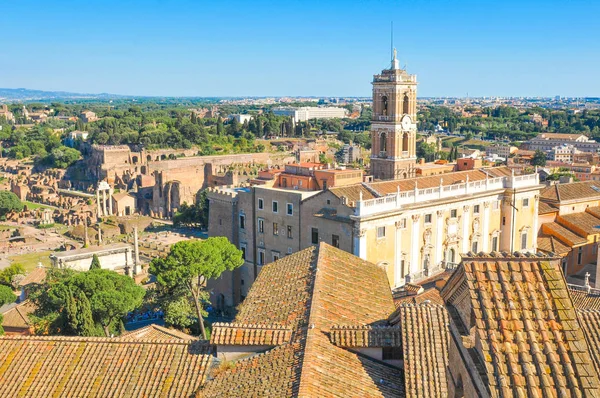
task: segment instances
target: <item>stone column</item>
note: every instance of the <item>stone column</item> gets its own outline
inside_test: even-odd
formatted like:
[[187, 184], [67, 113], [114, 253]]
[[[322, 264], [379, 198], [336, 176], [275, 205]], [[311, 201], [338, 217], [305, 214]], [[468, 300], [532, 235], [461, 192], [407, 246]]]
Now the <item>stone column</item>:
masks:
[[420, 228], [420, 214], [413, 214], [412, 217], [412, 245], [411, 254], [410, 275], [420, 271], [422, 267], [419, 261], [420, 246], [419, 244], [421, 240], [419, 236]]
[[109, 200], [108, 198], [109, 206], [109, 215], [113, 215], [113, 202], [112, 204], [113, 189], [110, 189], [109, 192]]
[[353, 233], [354, 235], [354, 255], [363, 259], [366, 260], [367, 254], [366, 229], [360, 228], [360, 225], [355, 225]]
[[139, 250], [138, 232], [138, 228], [134, 227], [134, 275], [137, 275], [141, 270], [140, 271]]
[[490, 203], [491, 202], [487, 201], [483, 203], [483, 216], [482, 249], [483, 252], [488, 253], [490, 250], [490, 239], [491, 241], [489, 224], [490, 218]]
[[402, 236], [401, 221], [396, 221], [395, 226], [395, 248], [394, 271], [394, 287], [398, 287], [404, 285], [405, 279], [401, 269], [402, 253], [401, 234]]
[[436, 226], [437, 230], [436, 232], [435, 253], [435, 257], [432, 262], [434, 264], [440, 264], [444, 260], [443, 247], [443, 234], [444, 230], [443, 225], [443, 216], [444, 212], [442, 210], [438, 210], [436, 214], [437, 218], [436, 220], [437, 224]]
[[107, 215], [106, 198], [106, 190], [103, 190], [102, 193], [102, 201], [103, 215], [105, 216]]
[[99, 189], [96, 190], [97, 208], [97, 216], [100, 217], [101, 217], [101, 208], [100, 197], [100, 193]]
[[462, 213], [463, 220], [462, 245], [462, 249], [463, 253], [467, 253], [471, 250], [470, 243], [469, 223], [470, 219], [469, 214], [469, 206], [463, 206], [463, 215]]
[[101, 225], [102, 224], [98, 223], [98, 245], [102, 245], [102, 238]]

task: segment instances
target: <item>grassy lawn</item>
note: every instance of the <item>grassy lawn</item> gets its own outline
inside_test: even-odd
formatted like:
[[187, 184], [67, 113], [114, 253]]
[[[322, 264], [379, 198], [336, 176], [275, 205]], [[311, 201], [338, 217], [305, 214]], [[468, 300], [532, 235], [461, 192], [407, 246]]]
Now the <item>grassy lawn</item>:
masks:
[[21, 264], [25, 268], [26, 272], [29, 272], [37, 267], [38, 263], [41, 262], [44, 266], [48, 267], [52, 266], [49, 257], [52, 251], [42, 251], [40, 252], [36, 252], [13, 256], [8, 258], [13, 262]]
[[28, 209], [33, 210], [31, 209], [47, 208], [51, 209], [51, 207], [45, 205], [32, 202], [28, 201], [23, 201], [22, 203], [25, 205], [27, 205]]
[[17, 229], [17, 227], [15, 226], [0, 224], [0, 231], [11, 230]]

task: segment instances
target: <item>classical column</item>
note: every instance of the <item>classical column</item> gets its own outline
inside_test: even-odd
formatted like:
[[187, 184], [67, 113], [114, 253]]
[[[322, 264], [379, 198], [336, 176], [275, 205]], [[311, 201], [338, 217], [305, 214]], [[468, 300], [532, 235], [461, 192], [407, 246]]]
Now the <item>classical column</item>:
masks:
[[471, 250], [470, 243], [469, 222], [470, 221], [469, 212], [470, 206], [465, 205], [463, 208], [463, 212], [462, 216], [463, 220], [462, 247], [462, 252], [465, 253], [469, 252]]
[[394, 272], [394, 287], [398, 287], [404, 284], [404, 275], [402, 275], [401, 265], [402, 257], [402, 247], [401, 243], [402, 227], [401, 221], [395, 221], [395, 249]]
[[[535, 253], [537, 252], [537, 239], [539, 224], [538, 216], [539, 200], [539, 195], [535, 195], [533, 198], [534, 207], [533, 212], [533, 219], [534, 217], [532, 228], [533, 226], [533, 232], [532, 237], [533, 235], [532, 243], [531, 248], [532, 246], [532, 252]], [[598, 285], [598, 282], [595, 283]]]
[[109, 201], [108, 199], [109, 205], [109, 215], [113, 215], [113, 206], [112, 201], [113, 189], [110, 189], [109, 192]]
[[420, 228], [420, 224], [419, 222], [420, 218], [420, 214], [413, 214], [412, 217], [412, 243], [411, 256], [410, 273], [412, 274], [421, 271], [422, 267], [419, 261], [420, 245], [421, 240], [419, 236]]
[[490, 218], [490, 203], [491, 202], [487, 201], [483, 203], [483, 221], [482, 244], [482, 251], [486, 253], [490, 252], [490, 230], [489, 226]]
[[354, 235], [354, 255], [361, 258], [361, 259], [366, 260], [367, 258], [367, 252], [366, 229], [361, 228], [355, 225], [353, 233]]
[[436, 222], [437, 224], [436, 228], [437, 228], [436, 234], [435, 253], [435, 257], [432, 262], [434, 264], [440, 264], [444, 260], [443, 251], [443, 234], [444, 230], [443, 225], [443, 216], [444, 212], [442, 210], [438, 210], [436, 214], [437, 216]]
[[106, 190], [103, 190], [102, 193], [102, 201], [103, 215], [105, 216], [107, 215], [106, 198]]
[[99, 189], [96, 190], [97, 208], [97, 216], [100, 217], [101, 217], [101, 208], [100, 197], [100, 193]]

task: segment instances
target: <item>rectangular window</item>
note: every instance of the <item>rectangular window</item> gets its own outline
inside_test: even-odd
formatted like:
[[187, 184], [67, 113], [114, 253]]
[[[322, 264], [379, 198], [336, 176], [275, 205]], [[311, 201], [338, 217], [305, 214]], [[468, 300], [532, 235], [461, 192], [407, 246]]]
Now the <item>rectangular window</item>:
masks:
[[259, 198], [258, 201], [258, 209], [260, 210], [264, 209], [264, 202], [262, 198]]
[[265, 263], [265, 254], [264, 250], [259, 250], [258, 253], [258, 265], [264, 265]]
[[494, 236], [493, 238], [492, 236], [492, 251], [497, 251], [498, 249], [498, 237]]
[[494, 210], [498, 210], [499, 208], [499, 204], [500, 202], [496, 200], [492, 202], [492, 209]]
[[260, 218], [258, 220], [258, 232], [260, 233], [264, 233], [264, 220]]
[[425, 214], [424, 218], [424, 222], [427, 224], [432, 222], [432, 214]]
[[578, 265], [582, 263], [582, 260], [583, 248], [581, 247], [578, 248], [577, 261]]
[[242, 253], [242, 259], [245, 260], [246, 260], [246, 246], [244, 245], [240, 245], [240, 249]]
[[475, 214], [479, 214], [480, 210], [480, 205], [474, 205], [473, 210], [474, 208], [473, 213]]
[[377, 238], [384, 238], [385, 236], [385, 226], [380, 226], [382, 227], [377, 227]]
[[245, 229], [245, 215], [240, 215], [239, 217], [239, 221], [240, 229]]
[[287, 215], [293, 215], [293, 204], [291, 203], [287, 203]]
[[330, 205], [331, 204], [331, 200], [329, 199], [327, 199], [326, 202], [327, 205]]
[[502, 217], [502, 225], [505, 226], [506, 224], [506, 217]]
[[479, 242], [476, 241], [472, 242], [472, 251], [475, 253], [479, 252], [478, 251], [478, 243]]
[[319, 242], [319, 236], [318, 229], [316, 228], [311, 228], [311, 243], [314, 244], [318, 244]]
[[523, 198], [522, 201], [522, 207], [524, 207], [524, 208], [529, 206], [529, 198]]
[[274, 251], [272, 253], [272, 261], [276, 261], [280, 259], [280, 254], [281, 253]]
[[273, 213], [278, 213], [278, 203], [277, 201], [273, 201], [272, 204], [272, 209]]
[[525, 250], [527, 247], [527, 233], [523, 233], [521, 236], [521, 250]]
[[450, 217], [453, 218], [457, 218], [457, 211], [456, 209], [452, 209], [450, 213]]
[[339, 248], [339, 236], [337, 235], [332, 235], [332, 246], [338, 248]]
[[279, 235], [278, 225], [277, 223], [273, 223], [273, 235]]
[[405, 229], [406, 227], [407, 221], [406, 223], [406, 218], [404, 218], [399, 221], [400, 223], [400, 228]]
[[288, 225], [287, 228], [287, 238], [292, 239], [293, 237], [292, 228], [293, 227]]

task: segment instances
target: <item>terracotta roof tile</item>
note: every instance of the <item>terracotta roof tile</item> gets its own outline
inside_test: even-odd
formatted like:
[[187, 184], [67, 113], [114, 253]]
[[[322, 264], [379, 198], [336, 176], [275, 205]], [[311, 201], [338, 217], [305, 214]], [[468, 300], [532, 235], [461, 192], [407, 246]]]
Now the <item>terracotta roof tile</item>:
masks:
[[353, 347], [402, 347], [401, 329], [399, 327], [381, 326], [374, 327], [372, 326], [332, 326], [330, 333], [330, 341], [337, 346], [346, 348]]
[[538, 210], [538, 214], [546, 214], [556, 212], [558, 212], [558, 208], [555, 206], [549, 203], [540, 200]]
[[36, 267], [23, 278], [19, 283], [20, 287], [26, 286], [30, 284], [40, 284], [45, 280], [46, 276], [46, 267]]
[[447, 397], [447, 390], [446, 369], [448, 365], [448, 317], [446, 309], [442, 306], [436, 305], [420, 305], [402, 304], [390, 318], [390, 323], [399, 327], [402, 331], [402, 341], [404, 357], [405, 387], [407, 397]]
[[558, 255], [563, 255], [567, 254], [571, 251], [571, 247], [561, 241], [555, 237], [550, 235], [538, 235], [537, 244], [538, 250], [542, 251], [546, 253], [552, 253]]
[[[364, 397], [402, 397], [404, 382], [401, 370], [332, 344], [329, 337], [332, 326], [369, 325], [383, 325], [394, 307], [386, 274], [381, 268], [321, 242], [318, 247], [309, 248], [264, 266], [236, 316], [235, 324], [281, 325], [292, 330], [291, 340], [262, 354], [235, 362], [231, 368], [215, 372], [198, 393], [199, 397], [269, 396], [274, 397], [306, 396], [343, 397], [350, 395]], [[364, 283], [369, 280], [369, 289], [364, 289]]]
[[181, 397], [188, 396], [199, 387], [203, 381], [210, 359], [207, 346], [200, 343], [178, 342], [143, 342], [131, 340], [103, 338], [11, 336], [12, 337], [0, 337], [0, 397], [14, 397], [21, 396], [30, 398], [61, 397]]
[[195, 337], [174, 329], [167, 328], [156, 324], [152, 324], [145, 327], [125, 333], [119, 337], [120, 339], [149, 341], [164, 340], [173, 340], [194, 341], [199, 339]]
[[586, 211], [586, 212], [573, 213], [564, 215], [558, 215], [558, 222], [567, 228], [574, 231], [580, 235], [592, 235], [600, 233], [600, 219]]
[[569, 289], [569, 292], [574, 305], [576, 309], [583, 310], [600, 310], [600, 295], [595, 293], [589, 293], [579, 290]]
[[556, 222], [546, 223], [542, 224], [542, 233], [545, 235], [549, 235], [553, 236], [566, 243], [570, 246], [576, 246], [583, 245], [587, 243], [587, 239], [579, 235], [575, 232]]
[[583, 182], [578, 182], [562, 184], [556, 184], [541, 190], [540, 193], [540, 198], [550, 201], [560, 202], [583, 199], [600, 199], [600, 182], [594, 181], [581, 181]]
[[2, 326], [6, 328], [15, 328], [26, 329], [30, 327], [32, 323], [29, 319], [29, 315], [35, 311], [36, 306], [28, 300], [27, 300], [11, 308], [7, 311], [2, 314], [3, 317]]
[[463, 262], [441, 291], [449, 306], [455, 309], [455, 292], [460, 290], [460, 286], [466, 286], [479, 342], [475, 347], [484, 366], [485, 381], [491, 395], [500, 397], [527, 396], [598, 396], [600, 392], [598, 375], [593, 369], [594, 364], [581, 329], [560, 268], [560, 260], [536, 255], [516, 253], [512, 256], [498, 253], [486, 257], [470, 253], [463, 256]]
[[214, 323], [211, 335], [211, 344], [218, 345], [265, 345], [274, 346], [283, 344], [289, 342], [291, 338], [292, 332], [291, 328], [277, 325], [258, 325], [246, 324], [224, 323]]

